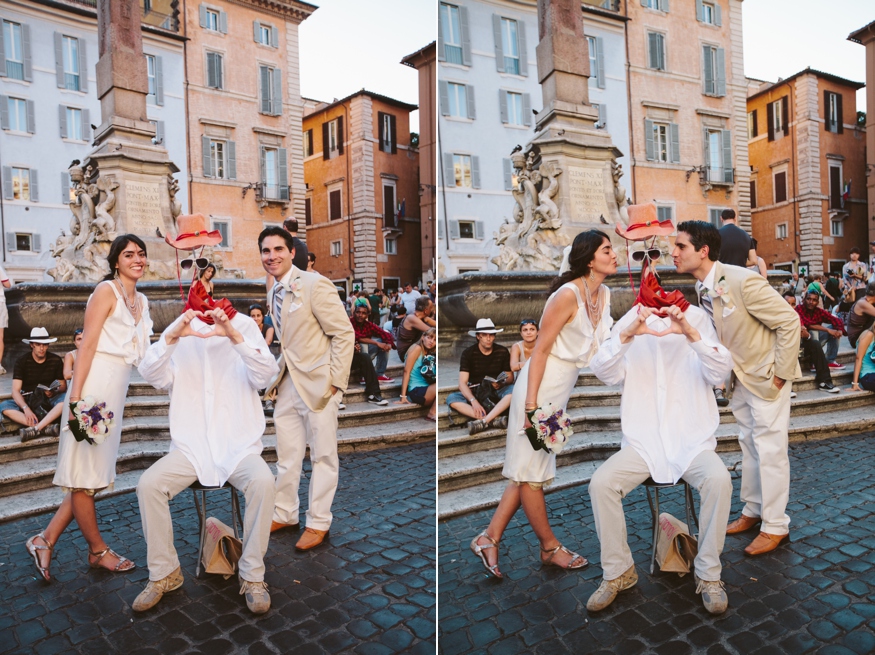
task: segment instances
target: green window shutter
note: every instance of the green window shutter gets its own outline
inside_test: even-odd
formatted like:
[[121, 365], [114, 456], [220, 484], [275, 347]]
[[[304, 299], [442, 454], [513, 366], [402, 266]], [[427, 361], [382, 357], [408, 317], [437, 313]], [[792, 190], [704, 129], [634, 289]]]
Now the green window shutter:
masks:
[[696, 0], [696, 17], [697, 21], [702, 22], [704, 21], [704, 13], [703, 0]]
[[439, 96], [440, 112], [442, 116], [449, 116], [449, 101], [448, 82], [444, 80], [439, 80]]
[[26, 121], [27, 129], [28, 133], [35, 134], [35, 106], [33, 100], [26, 100]]
[[505, 72], [503, 48], [502, 44], [501, 23], [501, 17], [497, 14], [493, 14], [492, 19], [493, 25], [494, 47], [494, 51], [496, 63], [496, 68], [498, 72]]
[[282, 115], [283, 105], [282, 78], [282, 71], [279, 69], [274, 69], [272, 73], [272, 104], [271, 113], [276, 116]]
[[236, 162], [236, 143], [233, 141], [227, 141], [228, 153], [228, 179], [237, 179]]
[[63, 64], [63, 35], [59, 32], [54, 32], [54, 39], [56, 71], [56, 83], [59, 88], [65, 88], [65, 84]]
[[35, 232], [32, 236], [32, 248], [34, 252], [41, 252], [41, 234]]
[[645, 141], [646, 159], [649, 161], [655, 161], [655, 147], [653, 135], [654, 128], [653, 121], [645, 118]]
[[598, 118], [599, 126], [602, 130], [606, 128], [606, 104], [602, 103], [597, 104], [598, 112]]
[[702, 47], [703, 57], [703, 78], [704, 86], [703, 93], [707, 95], [714, 95], [715, 91], [715, 87], [713, 63], [712, 47], [707, 45]]
[[278, 162], [279, 174], [278, 176], [280, 185], [279, 194], [279, 200], [289, 200], [288, 166], [287, 157], [287, 149], [283, 148], [278, 148]]
[[[9, 122], [8, 101], [8, 97], [4, 95], [0, 95], [0, 129], [4, 130], [8, 130], [10, 127]], [[2, 47], [2, 43], [0, 43], [0, 47]]]
[[444, 40], [442, 28], [441, 10], [441, 6], [439, 4], [438, 21], [437, 55], [438, 61], [446, 61], [444, 46]]
[[527, 52], [527, 44], [525, 28], [525, 23], [521, 21], [517, 21], [518, 46], [519, 56], [520, 75], [526, 77], [528, 76]]
[[530, 126], [532, 121], [532, 117], [531, 100], [529, 92], [522, 94], [522, 110], [523, 115], [522, 117], [524, 126]]
[[261, 25], [260, 21], [255, 20], [257, 21], [253, 21], [253, 38], [256, 43], [261, 43]]
[[203, 174], [204, 177], [212, 177], [213, 173], [211, 169], [211, 158], [210, 154], [211, 144], [211, 139], [207, 136], [202, 136], [202, 152]]
[[480, 172], [479, 156], [471, 156], [471, 167], [472, 187], [476, 189], [481, 189]]
[[597, 58], [596, 56], [598, 69], [597, 74], [597, 84], [598, 88], [604, 89], [606, 85], [604, 67], [604, 45], [602, 37], [596, 37], [595, 42], [596, 42]]
[[160, 56], [155, 56], [156, 98], [156, 105], [160, 106], [164, 106], [163, 72], [163, 58]]
[[79, 66], [79, 90], [83, 92], [87, 91], [88, 70], [89, 72], [87, 61], [87, 46], [84, 40], [78, 39], [77, 38]]
[[62, 204], [70, 204], [70, 174], [66, 171], [61, 171], [61, 200]]
[[726, 95], [726, 81], [725, 58], [725, 48], [716, 48], [716, 95], [722, 97]]
[[722, 140], [723, 156], [724, 182], [731, 184], [734, 183], [734, 178], [732, 162], [732, 153], [731, 130], [723, 130], [721, 136]]
[[[27, 24], [22, 24], [21, 28], [22, 32], [23, 66], [24, 69], [23, 73], [25, 81], [33, 81], [31, 42], [30, 26]], [[5, 63], [3, 63], [2, 69], [3, 74], [5, 74]], [[0, 42], [0, 49], [4, 48], [2, 42]]]
[[[455, 177], [453, 155], [449, 153], [445, 153], [443, 156], [443, 163], [444, 185], [445, 187], [450, 188], [455, 187]], [[11, 182], [6, 186], [11, 190]]]
[[459, 8], [460, 26], [462, 45], [462, 55], [463, 65], [468, 66], [472, 66], [471, 53], [471, 44], [468, 21], [468, 11], [467, 7], [461, 6]]
[[665, 38], [663, 34], [657, 34], [657, 49], [659, 65], [659, 70], [667, 70], [667, 63], [666, 61], [667, 57], [665, 41]]
[[272, 109], [271, 92], [271, 76], [270, 69], [266, 66], [259, 66], [259, 73], [260, 99], [260, 113], [266, 114], [270, 114]]
[[470, 85], [466, 85], [467, 116], [468, 118], [473, 120], [476, 119], [476, 111], [475, 102], [474, 87]]
[[499, 89], [500, 113], [500, 119], [503, 124], [507, 124], [509, 120], [508, 116], [507, 95], [507, 91]]
[[513, 171], [512, 160], [509, 158], [504, 158], [502, 161], [503, 165], [503, 169], [504, 185], [505, 190], [512, 190], [512, 181]]
[[35, 169], [30, 169], [30, 200], [33, 202], [38, 202], [39, 200], [38, 175], [38, 171]]
[[676, 123], [670, 123], [669, 126], [670, 148], [670, 158], [671, 163], [680, 163], [679, 129], [679, 125]]
[[652, 32], [648, 34], [649, 65], [649, 68], [654, 69], [659, 69], [659, 64], [658, 46], [657, 39], [658, 35]]
[[62, 139], [67, 138], [66, 106], [63, 105], [59, 105], [59, 118], [60, 136]]

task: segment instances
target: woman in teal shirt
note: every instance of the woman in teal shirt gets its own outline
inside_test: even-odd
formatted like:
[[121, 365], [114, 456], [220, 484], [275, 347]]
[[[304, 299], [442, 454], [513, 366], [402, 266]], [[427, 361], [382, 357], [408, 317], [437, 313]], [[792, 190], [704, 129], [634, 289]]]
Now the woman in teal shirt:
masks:
[[856, 360], [854, 370], [852, 386], [852, 391], [858, 391], [862, 390], [875, 391], [875, 361], [872, 360], [872, 356], [875, 345], [875, 333], [871, 327], [860, 335], [856, 348]]
[[433, 422], [435, 418], [436, 378], [435, 352], [436, 346], [436, 330], [432, 327], [423, 334], [419, 341], [411, 346], [405, 356], [405, 367], [400, 400], [395, 404], [408, 404], [412, 402], [427, 407], [428, 411], [425, 419]]

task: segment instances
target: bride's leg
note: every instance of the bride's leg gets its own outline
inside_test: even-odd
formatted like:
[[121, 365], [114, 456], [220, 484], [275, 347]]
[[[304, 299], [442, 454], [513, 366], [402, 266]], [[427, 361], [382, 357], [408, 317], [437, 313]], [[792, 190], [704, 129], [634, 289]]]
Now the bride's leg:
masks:
[[[520, 506], [520, 487], [511, 481], [507, 486], [488, 526], [486, 532], [494, 541], [499, 542], [508, 524]], [[491, 566], [497, 564], [499, 555], [497, 548], [490, 548], [483, 551], [484, 555]], [[484, 546], [491, 543], [487, 538], [481, 537], [476, 540], [479, 545]]]
[[[53, 546], [57, 543], [61, 535], [65, 530], [73, 519], [72, 502], [71, 493], [67, 493], [58, 509], [45, 530], [43, 531], [46, 543], [42, 543], [42, 539], [36, 542], [38, 546], [51, 544]], [[40, 561], [40, 565], [45, 568], [49, 568], [52, 552], [47, 550], [38, 550], [37, 555]]]
[[[542, 550], [552, 550], [561, 544], [556, 538], [549, 524], [543, 490], [542, 488], [532, 488], [528, 483], [522, 483], [520, 487], [520, 498], [525, 513], [539, 541]], [[552, 561], [563, 568], [572, 563], [573, 559], [570, 555], [560, 550], [554, 556]], [[541, 554], [541, 560], [545, 559]]]
[[[84, 492], [72, 492], [72, 506], [73, 514], [82, 533], [88, 544], [89, 553], [100, 553], [108, 547], [101, 535], [97, 523], [94, 497]], [[118, 564], [118, 558], [111, 553], [107, 553], [100, 561], [100, 565], [111, 570]], [[92, 563], [96, 559], [89, 554], [88, 561]]]

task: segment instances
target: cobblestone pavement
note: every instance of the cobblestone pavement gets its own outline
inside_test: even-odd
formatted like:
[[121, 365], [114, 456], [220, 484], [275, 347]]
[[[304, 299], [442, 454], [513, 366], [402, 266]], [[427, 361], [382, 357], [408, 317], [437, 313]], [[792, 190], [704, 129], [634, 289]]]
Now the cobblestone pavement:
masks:
[[[727, 537], [723, 557], [723, 577], [729, 597], [729, 610], [717, 618], [705, 612], [690, 575], [680, 578], [675, 574], [648, 575], [651, 539], [650, 514], [644, 490], [639, 486], [625, 501], [629, 541], [638, 570], [639, 585], [620, 594], [611, 608], [589, 617], [584, 604], [601, 579], [599, 548], [585, 485], [547, 495], [548, 512], [557, 537], [571, 549], [586, 555], [592, 564], [576, 573], [538, 565], [538, 543], [520, 510], [502, 539], [500, 562], [505, 581], [490, 579], [468, 548], [471, 538], [486, 526], [492, 511], [474, 513], [443, 522], [439, 527], [439, 648], [441, 653], [578, 653], [682, 655], [688, 653], [725, 654], [817, 653], [831, 655], [875, 653], [875, 432], [861, 435], [791, 446], [792, 479], [790, 499], [791, 543], [759, 558], [745, 558], [743, 549], [756, 532]], [[660, 494], [661, 510], [683, 517], [682, 491], [675, 487]], [[739, 479], [734, 479], [732, 516], [740, 512]]]
[[[265, 561], [273, 609], [259, 618], [248, 612], [235, 575], [227, 581], [215, 574], [194, 578], [197, 546], [197, 520], [191, 494], [186, 491], [171, 501], [176, 543], [185, 577], [184, 587], [164, 597], [154, 610], [135, 615], [129, 606], [147, 582], [146, 555], [135, 494], [130, 493], [98, 502], [98, 517], [108, 544], [140, 565], [129, 575], [90, 570], [85, 562], [86, 544], [74, 523], [59, 541], [52, 564], [53, 583], [45, 584], [37, 574], [23, 544], [26, 538], [43, 528], [49, 518], [45, 515], [0, 524], [0, 651], [45, 655], [76, 653], [141, 655], [205, 653], [209, 655], [287, 653], [358, 653], [362, 654], [435, 653], [435, 521], [434, 444], [429, 444], [341, 456], [341, 475], [329, 545], [301, 554], [293, 549], [300, 533], [283, 531], [273, 536]], [[230, 525], [230, 505], [225, 494], [210, 494], [208, 512]], [[309, 475], [301, 481], [305, 492]]]

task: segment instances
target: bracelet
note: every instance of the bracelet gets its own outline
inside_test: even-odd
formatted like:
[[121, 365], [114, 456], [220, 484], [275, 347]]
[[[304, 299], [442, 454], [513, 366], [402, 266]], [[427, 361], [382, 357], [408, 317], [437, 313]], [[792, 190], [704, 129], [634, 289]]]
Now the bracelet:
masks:
[[401, 395], [400, 398], [405, 399], [408, 397], [405, 395]]

